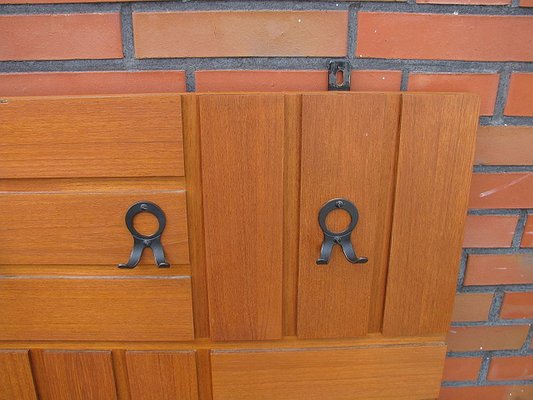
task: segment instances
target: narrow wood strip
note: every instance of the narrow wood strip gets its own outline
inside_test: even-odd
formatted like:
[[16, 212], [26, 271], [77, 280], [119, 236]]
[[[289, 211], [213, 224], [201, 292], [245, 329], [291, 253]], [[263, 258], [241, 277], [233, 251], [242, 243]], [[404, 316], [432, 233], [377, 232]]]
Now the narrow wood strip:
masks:
[[202, 189], [202, 181], [200, 141], [200, 126], [198, 106], [198, 97], [191, 95], [182, 95], [183, 121], [183, 134], [185, 154], [185, 168], [187, 187], [187, 209], [188, 219], [190, 260], [192, 275], [192, 285], [195, 333], [197, 338], [209, 338], [209, 313], [204, 240], [204, 223]]
[[32, 193], [55, 193], [84, 192], [88, 194], [111, 192], [150, 191], [168, 191], [185, 190], [185, 178], [181, 177], [171, 177], [167, 178], [100, 178], [88, 179], [84, 178], [42, 179], [4, 179], [0, 180], [0, 194], [18, 194], [27, 192]]
[[301, 94], [285, 94], [284, 167], [284, 215], [283, 274], [283, 331], [285, 336], [292, 336], [296, 335], [298, 277], [299, 219], [300, 174], [301, 126]]
[[212, 385], [211, 366], [211, 362], [210, 360], [211, 354], [209, 349], [200, 349], [196, 351], [196, 356], [198, 383], [198, 396], [199, 400], [212, 400]]
[[193, 349], [200, 350], [204, 349], [237, 350], [242, 349], [244, 345], [247, 349], [266, 350], [273, 348], [288, 349], [322, 348], [337, 347], [368, 347], [419, 344], [435, 344], [444, 343], [445, 335], [410, 336], [406, 337], [385, 337], [380, 334], [370, 334], [365, 337], [354, 339], [344, 339], [298, 340], [294, 337], [289, 337], [274, 341], [240, 342], [215, 342], [203, 339], [192, 341], [175, 342], [163, 341], [152, 342], [142, 341], [129, 342], [125, 341], [63, 341], [59, 340], [51, 341], [1, 341], [0, 349], [40, 348], [45, 349], [76, 349], [83, 348], [95, 350], [120, 349], [139, 350], [189, 350]]
[[120, 278], [143, 277], [149, 278], [189, 276], [191, 275], [191, 268], [187, 265], [174, 265], [170, 268], [160, 268], [153, 264], [141, 264], [133, 269], [121, 269], [116, 266], [86, 265], [0, 265], [0, 277], [74, 277], [78, 276], [89, 277], [107, 277]]
[[128, 374], [126, 363], [126, 356], [125, 358], [126, 351], [122, 349], [114, 349], [111, 351], [112, 355], [112, 360], [118, 400], [131, 400], [129, 385]]

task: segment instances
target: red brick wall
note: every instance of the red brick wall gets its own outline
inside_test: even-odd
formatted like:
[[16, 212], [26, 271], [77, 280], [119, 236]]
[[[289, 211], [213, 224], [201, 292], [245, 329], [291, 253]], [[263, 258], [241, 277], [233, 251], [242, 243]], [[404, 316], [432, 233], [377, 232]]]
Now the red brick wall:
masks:
[[353, 67], [352, 90], [469, 91], [482, 95], [481, 117], [470, 204], [453, 326], [448, 337], [450, 345], [441, 399], [533, 399], [533, 249], [533, 7], [533, 0], [410, 0], [406, 2], [262, 1], [165, 2], [73, 0], [68, 4], [51, 0], [0, 0], [0, 96], [147, 92], [320, 90], [327, 90], [326, 64], [331, 57], [348, 59]]

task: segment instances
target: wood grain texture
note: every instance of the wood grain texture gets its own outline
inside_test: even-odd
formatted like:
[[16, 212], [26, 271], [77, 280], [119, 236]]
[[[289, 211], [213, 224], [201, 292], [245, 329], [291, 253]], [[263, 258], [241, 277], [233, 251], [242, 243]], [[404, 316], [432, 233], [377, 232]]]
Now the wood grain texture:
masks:
[[202, 180], [200, 140], [200, 129], [198, 109], [198, 100], [197, 96], [190, 94], [182, 96], [184, 145], [185, 155], [187, 209], [189, 237], [190, 261], [192, 273], [192, 284], [194, 312], [195, 333], [197, 338], [209, 338], [209, 314], [204, 235], [203, 201], [202, 194]]
[[123, 95], [121, 96], [9, 98], [0, 105], [0, 178], [103, 177], [184, 176], [181, 122], [181, 104], [179, 95]]
[[285, 118], [284, 159], [283, 163], [284, 171], [284, 212], [283, 255], [283, 335], [288, 336], [296, 336], [298, 281], [299, 222], [299, 216], [301, 144], [301, 94], [285, 94]]
[[82, 278], [0, 278], [0, 340], [75, 340], [102, 341], [123, 340], [127, 341], [148, 340], [190, 340], [194, 339], [190, 281], [189, 277], [152, 279], [143, 278], [105, 279]]
[[[299, 278], [298, 285], [298, 338], [352, 337], [380, 330], [388, 254], [394, 183], [394, 173], [400, 98], [397, 94], [347, 93], [337, 94], [304, 94], [302, 101], [302, 149], [301, 172]], [[359, 210], [359, 221], [352, 235], [352, 243], [358, 256], [368, 257], [369, 261], [365, 264], [350, 264], [342, 253], [340, 246], [334, 246], [329, 264], [317, 265], [315, 261], [319, 258], [323, 235], [318, 223], [318, 213], [325, 202], [338, 197], [352, 201]], [[327, 221], [333, 231], [343, 231], [342, 216], [331, 215], [332, 219]], [[347, 226], [350, 217], [345, 220]]]
[[[112, 268], [128, 260], [133, 244], [133, 239], [125, 224], [125, 215], [130, 206], [139, 201], [151, 201], [159, 205], [165, 213], [167, 220], [167, 225], [162, 237], [165, 254], [171, 264], [189, 264], [185, 191], [179, 189], [169, 189], [165, 191], [122, 191], [114, 192], [93, 190], [86, 192], [40, 192], [36, 193], [16, 192], [0, 192], [0, 235], [3, 239], [2, 252], [0, 252], [0, 264], [24, 264], [85, 265], [104, 264]], [[145, 249], [141, 263], [149, 264], [156, 268], [151, 250]], [[156, 226], [146, 218], [143, 223], [135, 224], [138, 230], [147, 233], [146, 228]]]
[[126, 351], [126, 358], [131, 396], [131, 400], [198, 400], [197, 388], [195, 351], [171, 352], [139, 351]]
[[37, 400], [34, 385], [28, 352], [27, 350], [14, 350], [12, 351], [0, 351], [0, 400]]
[[198, 385], [198, 396], [199, 400], [212, 400], [212, 388], [211, 369], [210, 348], [200, 348], [196, 350], [196, 354]]
[[215, 340], [259, 340], [280, 338], [282, 334], [283, 179], [283, 158], [284, 104], [282, 94], [243, 94], [239, 95], [199, 95], [200, 113], [206, 257], [211, 338]]
[[314, 349], [296, 351], [230, 352], [216, 351], [212, 352], [213, 385], [213, 400], [322, 400], [326, 399], [345, 400], [368, 400], [372, 399], [389, 400], [420, 400], [434, 398], [438, 396], [446, 348], [442, 345], [432, 346], [382, 347], [370, 348]]
[[46, 350], [42, 351], [32, 351], [32, 360], [34, 368], [34, 374], [40, 400], [113, 400], [117, 399], [110, 351], [63, 351]]
[[479, 99], [476, 95], [458, 94], [402, 94], [402, 115], [395, 202], [383, 329], [384, 335], [416, 335], [432, 333], [446, 333], [451, 319], [466, 214], [479, 109]]

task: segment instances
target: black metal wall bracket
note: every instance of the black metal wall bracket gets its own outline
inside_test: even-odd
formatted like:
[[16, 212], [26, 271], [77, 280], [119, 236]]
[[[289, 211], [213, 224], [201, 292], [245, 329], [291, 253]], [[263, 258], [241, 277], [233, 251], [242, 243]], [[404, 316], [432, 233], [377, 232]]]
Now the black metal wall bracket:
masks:
[[[334, 244], [339, 244], [347, 260], [351, 263], [366, 263], [369, 259], [365, 257], [358, 257], [355, 252], [351, 242], [351, 234], [357, 224], [359, 218], [359, 214], [355, 205], [348, 200], [340, 198], [335, 198], [323, 205], [319, 212], [318, 220], [320, 228], [322, 229], [324, 236], [319, 259], [315, 262], [320, 265], [328, 264]], [[327, 214], [336, 209], [342, 209], [349, 213], [351, 220], [346, 230], [342, 232], [338, 233], [331, 232], [327, 227], [326, 222]]]
[[[329, 62], [328, 71], [328, 91], [349, 91], [351, 82], [351, 67], [349, 61], [339, 60], [333, 60]], [[342, 83], [339, 84], [337, 78], [339, 73], [341, 73]]]
[[[162, 209], [157, 205], [151, 202], [143, 201], [135, 204], [128, 209], [125, 218], [126, 225], [133, 237], [133, 248], [129, 260], [126, 264], [119, 264], [118, 267], [131, 269], [136, 267], [140, 261], [143, 252], [146, 247], [151, 247], [156, 263], [159, 268], [163, 268], [170, 267], [170, 264], [166, 261], [164, 251], [161, 242], [161, 237], [166, 225], [166, 218]], [[147, 212], [152, 214], [157, 218], [159, 225], [158, 230], [153, 234], [148, 236], [140, 234], [135, 228], [133, 222], [135, 216], [142, 212]]]

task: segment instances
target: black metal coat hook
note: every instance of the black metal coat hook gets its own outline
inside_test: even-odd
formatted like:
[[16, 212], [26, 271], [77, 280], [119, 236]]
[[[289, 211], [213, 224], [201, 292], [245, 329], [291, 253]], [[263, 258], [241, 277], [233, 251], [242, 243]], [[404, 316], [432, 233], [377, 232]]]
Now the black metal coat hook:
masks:
[[[133, 247], [129, 260], [126, 264], [119, 264], [118, 268], [135, 268], [140, 261], [143, 251], [147, 247], [151, 247], [157, 266], [162, 268], [171, 266], [166, 260], [163, 248], [161, 242], [161, 237], [166, 225], [166, 218], [162, 209], [157, 205], [151, 202], [143, 201], [135, 204], [128, 209], [125, 218], [126, 226], [132, 235], [134, 240]], [[148, 236], [140, 234], [135, 228], [133, 224], [134, 217], [141, 212], [147, 212], [152, 214], [157, 218], [159, 225], [158, 230], [153, 234]]]
[[[351, 243], [351, 234], [357, 224], [359, 216], [358, 210], [354, 204], [348, 200], [340, 198], [336, 198], [329, 201], [320, 209], [318, 218], [320, 227], [323, 232], [324, 236], [319, 259], [315, 262], [318, 264], [328, 264], [334, 244], [340, 245], [347, 260], [351, 263], [366, 263], [369, 259], [365, 257], [358, 257], [355, 252]], [[342, 209], [349, 213], [351, 218], [350, 224], [344, 232], [337, 233], [331, 232], [326, 225], [326, 218], [329, 213], [336, 209]]]

